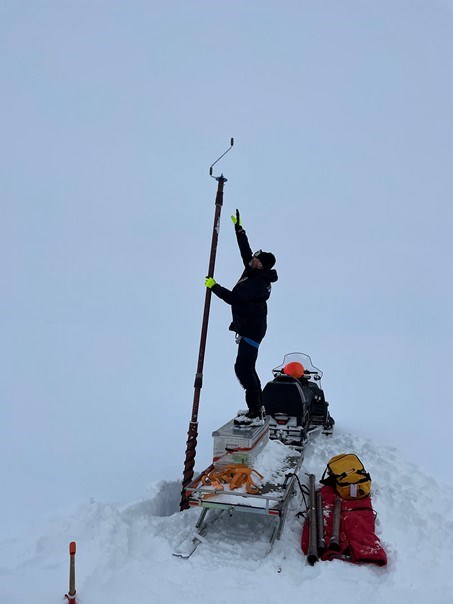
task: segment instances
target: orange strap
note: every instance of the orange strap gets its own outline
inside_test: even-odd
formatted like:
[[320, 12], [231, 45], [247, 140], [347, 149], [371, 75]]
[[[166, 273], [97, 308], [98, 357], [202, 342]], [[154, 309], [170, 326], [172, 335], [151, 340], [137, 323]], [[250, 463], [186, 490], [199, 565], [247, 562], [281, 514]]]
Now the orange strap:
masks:
[[[218, 490], [224, 490], [224, 484], [228, 484], [229, 490], [234, 490], [245, 485], [246, 492], [249, 494], [259, 494], [259, 487], [253, 482], [252, 474], [256, 474], [260, 479], [264, 478], [261, 474], [255, 470], [243, 464], [230, 464], [218, 470], [214, 468], [209, 472], [201, 476], [202, 483], [206, 486], [211, 486]], [[208, 497], [212, 494], [206, 494]]]

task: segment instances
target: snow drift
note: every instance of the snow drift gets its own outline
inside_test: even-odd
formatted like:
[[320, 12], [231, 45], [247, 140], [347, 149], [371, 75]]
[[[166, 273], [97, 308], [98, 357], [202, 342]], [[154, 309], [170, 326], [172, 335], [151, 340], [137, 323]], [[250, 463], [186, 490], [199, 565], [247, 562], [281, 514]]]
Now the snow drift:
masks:
[[[180, 543], [190, 536], [200, 511], [194, 508], [179, 514], [180, 480], [153, 485], [150, 496], [145, 500], [121, 507], [94, 501], [81, 503], [34, 523], [21, 538], [0, 542], [0, 602], [6, 604], [33, 602], [62, 602], [68, 579], [68, 543], [74, 539], [78, 545], [76, 569], [78, 595], [82, 604], [118, 604], [164, 602], [235, 604], [258, 602], [269, 604], [308, 600], [372, 603], [451, 604], [453, 597], [453, 490], [441, 487], [432, 479], [419, 471], [416, 465], [407, 463], [394, 448], [384, 448], [355, 436], [339, 432], [331, 436], [315, 435], [307, 447], [302, 472], [314, 472], [319, 479], [329, 458], [341, 452], [357, 452], [372, 477], [372, 502], [378, 514], [376, 529], [389, 558], [388, 567], [355, 566], [341, 561], [323, 562], [309, 567], [299, 547], [303, 520], [296, 516], [302, 505], [298, 497], [293, 499], [282, 537], [268, 554], [272, 518], [246, 514], [222, 515], [206, 535], [206, 540], [189, 560], [182, 560], [171, 555]], [[280, 443], [271, 441], [264, 451], [267, 461], [279, 453]]]

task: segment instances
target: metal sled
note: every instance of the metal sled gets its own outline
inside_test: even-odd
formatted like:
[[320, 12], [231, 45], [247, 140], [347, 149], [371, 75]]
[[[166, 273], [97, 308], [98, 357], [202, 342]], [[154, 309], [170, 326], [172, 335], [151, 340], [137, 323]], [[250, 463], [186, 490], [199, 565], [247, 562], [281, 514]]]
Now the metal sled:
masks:
[[181, 551], [175, 555], [186, 558], [190, 556], [204, 539], [205, 534], [212, 523], [207, 517], [209, 510], [228, 511], [230, 515], [236, 512], [240, 512], [264, 515], [269, 515], [277, 520], [270, 539], [270, 548], [281, 535], [286, 518], [288, 506], [295, 491], [297, 476], [303, 461], [303, 451], [288, 447], [288, 453], [274, 473], [276, 477], [262, 483], [258, 494], [250, 494], [241, 489], [230, 490], [226, 484], [222, 490], [203, 485], [202, 477], [210, 472], [214, 466], [208, 468], [194, 479], [186, 488], [190, 507], [201, 507], [202, 511], [197, 523], [192, 539], [192, 543], [185, 553]]

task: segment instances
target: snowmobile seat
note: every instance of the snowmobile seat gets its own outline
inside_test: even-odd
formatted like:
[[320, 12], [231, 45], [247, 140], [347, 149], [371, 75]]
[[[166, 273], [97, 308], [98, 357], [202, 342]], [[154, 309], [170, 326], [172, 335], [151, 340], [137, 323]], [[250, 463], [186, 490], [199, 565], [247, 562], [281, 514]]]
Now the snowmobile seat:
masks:
[[263, 403], [267, 414], [274, 416], [277, 413], [283, 413], [288, 415], [297, 417], [298, 425], [304, 425], [308, 412], [307, 399], [301, 386], [298, 380], [290, 376], [283, 375], [275, 377], [273, 381], [267, 383], [263, 390]]

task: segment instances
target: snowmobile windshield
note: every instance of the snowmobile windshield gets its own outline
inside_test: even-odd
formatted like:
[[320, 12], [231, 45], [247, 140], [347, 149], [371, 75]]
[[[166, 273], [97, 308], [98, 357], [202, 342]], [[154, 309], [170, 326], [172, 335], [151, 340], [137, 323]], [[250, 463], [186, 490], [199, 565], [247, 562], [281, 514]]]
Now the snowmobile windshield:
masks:
[[294, 362], [302, 364], [304, 368], [304, 378], [312, 381], [319, 382], [323, 376], [323, 372], [321, 370], [314, 366], [309, 356], [303, 353], [294, 352], [292, 353], [288, 353], [284, 358], [282, 364], [274, 368], [272, 371], [275, 376], [282, 374], [284, 367], [290, 363], [294, 363]]

